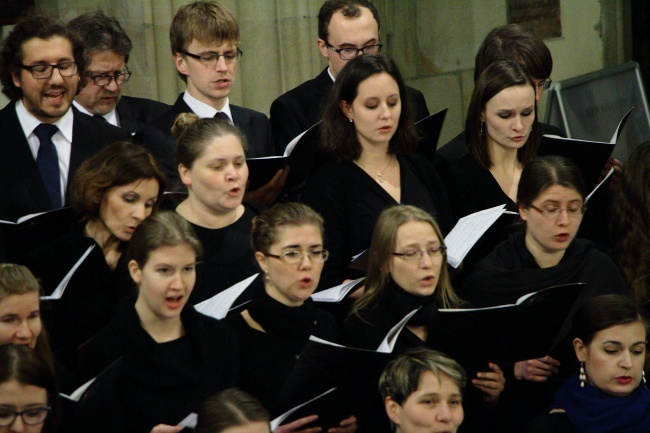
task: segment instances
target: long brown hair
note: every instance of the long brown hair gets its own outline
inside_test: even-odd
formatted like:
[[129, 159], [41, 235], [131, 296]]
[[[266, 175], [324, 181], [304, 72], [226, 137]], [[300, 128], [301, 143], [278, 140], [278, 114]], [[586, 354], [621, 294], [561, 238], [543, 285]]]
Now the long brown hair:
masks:
[[650, 300], [650, 140], [638, 146], [629, 156], [628, 161], [622, 173], [622, 177], [616, 191], [613, 209], [612, 230], [618, 264], [635, 299], [640, 302], [646, 302]]

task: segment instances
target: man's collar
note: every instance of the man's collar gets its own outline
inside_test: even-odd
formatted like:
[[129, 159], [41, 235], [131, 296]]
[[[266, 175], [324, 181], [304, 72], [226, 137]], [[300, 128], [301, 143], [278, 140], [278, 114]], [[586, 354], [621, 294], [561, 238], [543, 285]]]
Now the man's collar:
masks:
[[[43, 123], [29, 112], [24, 105], [22, 99], [17, 101], [15, 106], [17, 115], [26, 138], [33, 133], [34, 129], [40, 124]], [[74, 116], [73, 111], [70, 107], [65, 114], [54, 123], [67, 141], [72, 142], [73, 134], [73, 124]]]
[[186, 90], [184, 93], [183, 98], [184, 101], [196, 115], [200, 118], [213, 118], [218, 111], [222, 112], [226, 114], [232, 122], [232, 116], [230, 107], [229, 102], [229, 98], [226, 98], [226, 102], [221, 110], [217, 110], [213, 107], [199, 100], [194, 97]]

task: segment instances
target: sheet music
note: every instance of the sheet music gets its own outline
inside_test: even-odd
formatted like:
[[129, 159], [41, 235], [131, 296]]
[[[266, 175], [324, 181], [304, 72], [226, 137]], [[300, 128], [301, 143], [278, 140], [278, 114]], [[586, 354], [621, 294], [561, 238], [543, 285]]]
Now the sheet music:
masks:
[[377, 352], [384, 353], [392, 353], [395, 343], [401, 332], [403, 328], [413, 315], [415, 315], [419, 309], [419, 308], [409, 313], [389, 331], [384, 339], [377, 348]]
[[306, 405], [336, 390], [336, 388], [332, 388], [306, 402], [295, 407], [271, 421], [270, 426], [270, 430], [273, 431], [289, 416], [296, 411]]
[[612, 167], [608, 173], [603, 179], [601, 182], [599, 182], [589, 195], [585, 198], [585, 204], [587, 203], [592, 196], [606, 180], [610, 178], [614, 172], [614, 167]]
[[40, 300], [57, 300], [62, 297], [67, 286], [76, 271], [88, 256], [94, 248], [95, 248], [96, 244], [94, 244], [89, 247], [81, 257], [70, 270], [61, 281], [56, 288], [50, 295], [46, 296], [41, 296]]
[[447, 247], [447, 262], [456, 269], [470, 250], [483, 235], [505, 211], [505, 204], [467, 215], [460, 219], [452, 230], [445, 239], [445, 243]]
[[610, 141], [611, 144], [615, 144], [617, 143], [619, 134], [631, 112], [633, 111], [634, 107], [631, 107], [625, 114], [620, 121]]
[[259, 273], [253, 275], [208, 299], [194, 306], [195, 310], [205, 315], [215, 318], [219, 320], [224, 318], [237, 298], [248, 288], [254, 279], [258, 277]]
[[346, 295], [362, 281], [366, 278], [361, 276], [361, 278], [318, 292], [311, 295], [312, 299], [317, 302], [339, 302], [344, 299]]
[[195, 429], [198, 421], [198, 415], [195, 413], [191, 413], [183, 419], [177, 426], [178, 427], [186, 428]]
[[83, 384], [72, 393], [73, 394], [68, 395], [61, 393], [60, 392], [60, 396], [69, 400], [73, 401], [78, 402], [88, 388], [93, 384], [96, 379], [96, 377]]

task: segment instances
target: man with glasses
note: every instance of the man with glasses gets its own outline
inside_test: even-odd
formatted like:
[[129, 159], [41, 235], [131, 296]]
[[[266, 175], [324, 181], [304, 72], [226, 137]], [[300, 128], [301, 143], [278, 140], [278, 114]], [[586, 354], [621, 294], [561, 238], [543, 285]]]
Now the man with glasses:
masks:
[[229, 97], [235, 78], [237, 66], [243, 54], [239, 47], [239, 26], [231, 12], [220, 4], [212, 2], [198, 1], [181, 7], [174, 16], [170, 30], [171, 50], [179, 76], [187, 85], [186, 91], [180, 94], [174, 105], [157, 119], [137, 134], [138, 140], [156, 156], [170, 179], [179, 179], [175, 157], [176, 147], [170, 131], [175, 120], [180, 113], [193, 113], [202, 118], [218, 117], [233, 124], [242, 130], [248, 141], [247, 157], [258, 157], [274, 155], [273, 139], [267, 117], [262, 113], [234, 105], [229, 102]]
[[131, 75], [127, 65], [132, 48], [132, 42], [117, 20], [99, 11], [83, 14], [69, 22], [69, 27], [80, 35], [85, 43], [85, 54], [88, 66], [82, 81], [81, 88], [73, 103], [80, 111], [121, 128], [133, 134], [171, 107], [161, 102], [141, 98], [122, 96], [123, 84], [127, 82]]
[[[282, 95], [272, 103], [270, 111], [272, 128], [278, 153], [282, 153], [289, 142], [295, 137], [319, 121], [323, 106], [334, 81], [348, 61], [360, 54], [370, 55], [380, 53], [382, 46], [380, 35], [380, 20], [378, 12], [374, 5], [368, 0], [328, 0], [321, 7], [318, 17], [318, 35], [317, 44], [320, 52], [328, 61], [328, 66], [316, 77]], [[415, 120], [421, 120], [429, 115], [424, 96], [417, 90], [407, 87]]]
[[19, 21], [6, 38], [0, 56], [0, 79], [4, 92], [12, 101], [0, 111], [0, 156], [0, 220], [14, 220], [25, 215], [60, 208], [66, 204], [68, 186], [78, 166], [87, 158], [110, 142], [128, 138], [128, 134], [119, 129], [70, 109], [80, 77], [84, 72], [83, 46], [79, 36], [72, 32], [62, 23], [52, 18], [41, 16], [33, 16]]

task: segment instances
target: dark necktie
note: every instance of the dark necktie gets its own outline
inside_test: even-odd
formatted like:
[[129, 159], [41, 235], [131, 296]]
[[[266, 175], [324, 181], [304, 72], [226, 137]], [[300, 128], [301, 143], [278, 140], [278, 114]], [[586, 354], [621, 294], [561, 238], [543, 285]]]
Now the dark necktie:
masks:
[[93, 117], [101, 121], [106, 122], [107, 122], [107, 119], [103, 116], [98, 114], [94, 114], [96, 115], [93, 115]]
[[62, 207], [62, 200], [60, 182], [60, 174], [58, 156], [57, 150], [52, 140], [53, 135], [58, 131], [58, 127], [54, 125], [42, 123], [35, 128], [34, 133], [38, 137], [40, 144], [36, 160], [39, 171], [47, 192], [52, 209], [56, 209]]
[[228, 115], [223, 112], [217, 112], [214, 116], [215, 119], [220, 119], [228, 123], [230, 123], [230, 119], [229, 119]]

